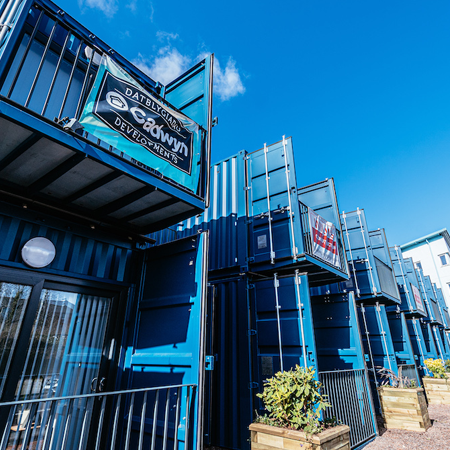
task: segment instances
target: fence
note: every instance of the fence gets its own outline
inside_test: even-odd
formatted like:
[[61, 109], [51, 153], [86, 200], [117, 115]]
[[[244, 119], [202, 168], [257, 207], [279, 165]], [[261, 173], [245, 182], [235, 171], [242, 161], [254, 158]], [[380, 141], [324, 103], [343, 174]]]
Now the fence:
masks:
[[193, 412], [197, 386], [190, 384], [138, 389], [49, 398], [43, 398], [0, 403], [0, 421], [5, 429], [0, 446], [0, 450], [49, 450], [122, 449], [126, 450], [159, 449], [189, 450], [192, 439], [189, 427]]
[[371, 397], [370, 397], [368, 381], [366, 376], [365, 369], [358, 369], [354, 370], [345, 370], [339, 371], [319, 372], [319, 379], [323, 386], [323, 393], [327, 395], [328, 399], [332, 406], [325, 411], [324, 417], [330, 419], [334, 417], [344, 424], [350, 425], [350, 444], [352, 449], [358, 446], [376, 436], [377, 432]]

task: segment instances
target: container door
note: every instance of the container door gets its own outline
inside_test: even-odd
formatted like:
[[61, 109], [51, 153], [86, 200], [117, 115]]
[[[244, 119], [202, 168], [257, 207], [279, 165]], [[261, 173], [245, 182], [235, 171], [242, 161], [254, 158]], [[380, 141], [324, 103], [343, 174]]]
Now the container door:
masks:
[[[248, 155], [249, 209], [249, 236], [250, 256], [255, 264], [261, 263], [268, 267], [275, 267], [276, 260], [286, 259], [291, 260], [303, 252], [302, 232], [300, 220], [300, 213], [296, 193], [296, 183], [292, 141], [290, 137]], [[299, 221], [294, 227], [294, 220]]]
[[[42, 279], [37, 281], [22, 272], [15, 272], [14, 280], [0, 281], [0, 322], [2, 345], [0, 352], [2, 375], [2, 402], [30, 400], [86, 394], [106, 386], [108, 369], [105, 356], [112, 341], [110, 319], [115, 317], [113, 310], [117, 305], [117, 297], [111, 292], [66, 284], [58, 284]], [[40, 448], [49, 430], [47, 424], [52, 424], [50, 446], [45, 448], [54, 450], [62, 448], [66, 439], [65, 449], [86, 449], [89, 426], [94, 413], [92, 400], [82, 398], [76, 401], [59, 401], [57, 409], [44, 409], [42, 404], [28, 403], [0, 410], [0, 426], [5, 430], [0, 447], [4, 449], [27, 448], [32, 445]], [[77, 440], [69, 440], [67, 436], [77, 436]], [[72, 417], [67, 421], [68, 413]], [[68, 428], [60, 425], [67, 424]]]
[[213, 73], [214, 55], [210, 55], [166, 86], [164, 93], [165, 98], [173, 105], [193, 120], [203, 128], [207, 134], [203, 138], [204, 145], [203, 148], [204, 154], [202, 170], [206, 170], [206, 183], [208, 185], [203, 187], [203, 191], [198, 193], [206, 200], [208, 207], [209, 197], [209, 176], [210, 158], [212, 115], [212, 89]]
[[316, 367], [316, 351], [308, 283], [306, 275], [298, 275], [294, 277], [279, 278], [275, 275], [272, 279], [255, 282], [254, 287], [251, 291], [252, 305], [256, 312], [257, 352], [257, 360], [256, 368], [258, 375], [257, 381], [262, 386], [264, 380], [271, 377], [278, 371], [289, 370], [297, 365], [304, 367]]
[[[156, 430], [156, 444], [159, 449], [163, 444], [166, 428], [169, 449], [176, 437], [181, 448], [183, 443], [190, 448], [199, 448], [202, 436], [203, 394], [205, 363], [205, 315], [207, 295], [207, 254], [208, 236], [206, 232], [202, 234], [152, 248], [147, 252], [142, 294], [138, 309], [136, 329], [133, 348], [126, 367], [130, 369], [130, 388], [141, 388], [182, 385], [180, 425], [175, 430], [176, 417], [177, 389], [170, 390], [170, 399], [158, 398], [161, 404], [167, 401], [168, 414], [160, 408]], [[151, 440], [151, 426], [144, 437], [144, 448]], [[132, 435], [131, 448], [137, 448], [137, 436]], [[149, 393], [148, 404], [154, 404], [153, 394]], [[152, 412], [148, 412], [147, 422], [153, 423]], [[189, 406], [190, 414], [185, 414]]]

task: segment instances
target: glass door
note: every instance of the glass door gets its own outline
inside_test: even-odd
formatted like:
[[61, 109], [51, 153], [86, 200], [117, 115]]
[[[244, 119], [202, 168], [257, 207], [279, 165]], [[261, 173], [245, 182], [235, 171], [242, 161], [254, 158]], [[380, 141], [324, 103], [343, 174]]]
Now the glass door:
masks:
[[[2, 283], [0, 287], [0, 334], [1, 344], [0, 357], [2, 401], [22, 401], [88, 394], [103, 387], [105, 380], [101, 375], [106, 353], [108, 322], [112, 312], [114, 296], [71, 286], [66, 289], [52, 288], [42, 282], [33, 287]], [[11, 407], [7, 415], [0, 416], [0, 425], [5, 426], [0, 450], [26, 449], [84, 449], [94, 406], [93, 398], [77, 398], [52, 402], [25, 403]]]

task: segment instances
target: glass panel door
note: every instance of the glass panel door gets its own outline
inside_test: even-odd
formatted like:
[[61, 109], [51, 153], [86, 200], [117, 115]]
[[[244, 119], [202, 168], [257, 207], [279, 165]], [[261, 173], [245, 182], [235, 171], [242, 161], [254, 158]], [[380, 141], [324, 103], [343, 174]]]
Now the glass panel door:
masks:
[[[48, 289], [42, 289], [34, 322], [28, 340], [28, 347], [22, 373], [17, 382], [15, 393], [15, 400], [27, 400], [59, 397], [89, 393], [99, 385], [98, 377], [103, 354], [108, 319], [112, 303], [112, 298]], [[11, 408], [7, 426], [9, 437], [2, 442], [8, 450], [27, 448], [34, 449], [66, 449], [79, 448], [81, 435], [89, 428], [93, 404], [92, 399], [81, 398], [74, 400], [64, 400], [52, 403], [29, 403]]]
[[0, 396], [1, 396], [10, 365], [12, 356], [21, 327], [27, 303], [31, 293], [31, 286], [25, 286], [17, 284], [7, 283], [0, 282]]

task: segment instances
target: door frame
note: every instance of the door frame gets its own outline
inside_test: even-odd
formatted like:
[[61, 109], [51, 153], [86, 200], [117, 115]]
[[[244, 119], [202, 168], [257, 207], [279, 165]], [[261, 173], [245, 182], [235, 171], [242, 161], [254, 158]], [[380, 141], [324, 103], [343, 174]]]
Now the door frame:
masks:
[[[5, 282], [31, 286], [32, 290], [29, 298], [24, 306], [25, 310], [24, 316], [13, 352], [3, 391], [0, 397], [0, 402], [14, 401], [17, 379], [21, 376], [29, 341], [29, 334], [34, 323], [42, 290], [46, 288], [70, 292], [96, 294], [113, 299], [109, 314], [99, 371], [99, 375], [108, 374], [104, 388], [107, 392], [115, 389], [118, 370], [118, 364], [120, 360], [120, 344], [122, 340], [125, 327], [125, 319], [129, 293], [133, 291], [130, 284], [122, 285], [114, 284], [92, 280], [80, 279], [68, 276], [55, 275], [50, 273], [23, 269], [14, 269], [0, 265], [0, 281]], [[0, 410], [0, 427], [3, 415]]]

